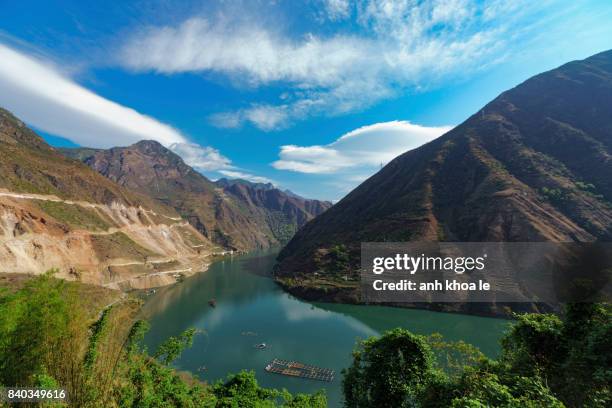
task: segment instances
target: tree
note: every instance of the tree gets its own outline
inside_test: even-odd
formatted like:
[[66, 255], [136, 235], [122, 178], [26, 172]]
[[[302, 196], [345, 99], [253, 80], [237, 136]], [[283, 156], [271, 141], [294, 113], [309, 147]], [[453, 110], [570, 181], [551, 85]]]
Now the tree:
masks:
[[153, 357], [161, 360], [166, 365], [168, 365], [176, 359], [186, 349], [192, 347], [194, 335], [198, 332], [194, 329], [189, 329], [176, 337], [172, 336], [162, 343], [158, 348]]
[[64, 360], [64, 352], [74, 346], [86, 329], [83, 317], [83, 310], [75, 293], [67, 283], [53, 278], [54, 271], [50, 271], [35, 279], [29, 280], [22, 289], [17, 292], [0, 297], [0, 383], [7, 385], [33, 386], [37, 376], [47, 375], [52, 371], [56, 375], [73, 362]]
[[344, 372], [343, 385], [346, 407], [413, 407], [417, 396], [428, 382], [432, 374], [433, 356], [429, 346], [423, 337], [417, 336], [404, 329], [399, 328], [388, 332], [379, 338], [371, 338], [359, 343], [353, 354], [353, 364]]
[[540, 375], [546, 382], [554, 381], [560, 356], [565, 354], [565, 345], [562, 340], [563, 334], [563, 323], [558, 316], [545, 314], [525, 314], [516, 316], [517, 321], [502, 340], [502, 360], [509, 365], [511, 372], [525, 376]]
[[[612, 407], [612, 355], [612, 322], [609, 304], [575, 303], [566, 305], [563, 315], [541, 314], [516, 315], [516, 321], [501, 342], [502, 352], [499, 360], [489, 360], [464, 343], [445, 343], [437, 336], [430, 336], [429, 341], [438, 359], [431, 364], [431, 349], [421, 347], [423, 339], [399, 328], [360, 343], [355, 351], [353, 364], [345, 373], [344, 384], [346, 407], [364, 407], [368, 406], [441, 408], [446, 407], [503, 407], [507, 408], [530, 407]], [[411, 350], [414, 356], [410, 359], [403, 357]]]

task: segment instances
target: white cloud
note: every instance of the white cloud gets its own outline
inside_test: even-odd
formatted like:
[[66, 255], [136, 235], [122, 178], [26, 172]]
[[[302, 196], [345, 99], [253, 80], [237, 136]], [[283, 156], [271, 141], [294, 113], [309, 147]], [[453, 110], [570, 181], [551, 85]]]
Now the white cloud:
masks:
[[102, 97], [79, 85], [62, 74], [55, 66], [0, 44], [0, 106], [4, 107], [26, 122], [46, 132], [69, 139], [81, 145], [93, 147], [107, 147], [127, 145], [143, 139], [153, 139], [167, 146], [173, 143], [186, 141], [184, 137], [175, 129], [150, 117]]
[[254, 175], [240, 171], [230, 170], [220, 170], [219, 173], [230, 178], [240, 179], [250, 181], [256, 183], [263, 183], [267, 184], [268, 183], [272, 184], [276, 186], [277, 183], [268, 178]]
[[215, 126], [219, 128], [232, 129], [240, 127], [243, 119], [240, 112], [220, 112], [209, 116], [209, 121]]
[[346, 19], [350, 16], [351, 8], [350, 0], [324, 0], [322, 1], [325, 12], [327, 18], [333, 21]]
[[206, 171], [216, 171], [233, 167], [230, 159], [222, 155], [218, 150], [211, 147], [198, 145], [193, 143], [174, 143], [168, 148], [178, 155], [189, 165], [199, 170]]
[[183, 159], [185, 163], [201, 172], [213, 173], [217, 173], [229, 178], [241, 179], [257, 183], [271, 183], [275, 185], [278, 184], [268, 178], [251, 174], [233, 165], [230, 159], [222, 155], [217, 149], [192, 143], [174, 143], [168, 147]]
[[[326, 145], [302, 146], [288, 145], [282, 146], [279, 154], [280, 159], [272, 164], [276, 169], [315, 174], [335, 173], [350, 170], [352, 174], [372, 174], [381, 164], [385, 164], [403, 152], [413, 149], [436, 138], [450, 130], [452, 127], [426, 127], [417, 125], [404, 121], [390, 121], [362, 127], [345, 134], [332, 143]], [[350, 181], [361, 181], [367, 177], [360, 175], [358, 180]]]
[[[255, 26], [238, 25], [234, 26], [221, 22], [214, 24], [203, 18], [195, 17], [187, 20], [177, 27], [148, 28], [139, 33], [130, 40], [121, 51], [120, 62], [124, 65], [137, 71], [152, 71], [169, 74], [182, 72], [209, 71], [227, 73], [242, 76], [253, 85], [257, 85], [274, 81], [288, 81], [308, 84], [327, 85], [345, 70], [344, 65], [362, 54], [361, 42], [355, 42], [351, 47], [352, 37], [339, 37], [323, 40], [311, 35], [298, 42], [293, 42], [275, 34], [267, 29]], [[321, 60], [325, 60], [325, 69], [321, 69]]]
[[[468, 76], [500, 60], [508, 50], [530, 36], [530, 24], [522, 24], [521, 18], [534, 15], [548, 3], [531, 2], [520, 0], [512, 7], [505, 6], [503, 0], [492, 0], [476, 3], [465, 0], [434, 0], [425, 2], [372, 0], [357, 2], [354, 6], [345, 0], [322, 0], [328, 20], [352, 18], [352, 34], [303, 35], [300, 39], [284, 35], [274, 27], [259, 25], [245, 18], [223, 17], [214, 22], [202, 17], [193, 17], [176, 26], [148, 27], [128, 38], [120, 53], [119, 63], [136, 71], [151, 71], [167, 74], [187, 72], [212, 72], [225, 75], [238, 84], [260, 87], [272, 84], [283, 87], [277, 103], [255, 101], [233, 112], [223, 112], [210, 117], [211, 122], [219, 127], [234, 128], [249, 123], [265, 131], [285, 128], [295, 121], [314, 115], [336, 115], [361, 110], [408, 89], [423, 89], [449, 76], [457, 77]], [[524, 27], [517, 33], [516, 26]]]
[[261, 105], [257, 106], [254, 106], [242, 112], [244, 118], [252, 123], [259, 128], [265, 131], [272, 130], [284, 127], [287, 123], [288, 119], [288, 115], [285, 108], [282, 106], [279, 107], [267, 105]]

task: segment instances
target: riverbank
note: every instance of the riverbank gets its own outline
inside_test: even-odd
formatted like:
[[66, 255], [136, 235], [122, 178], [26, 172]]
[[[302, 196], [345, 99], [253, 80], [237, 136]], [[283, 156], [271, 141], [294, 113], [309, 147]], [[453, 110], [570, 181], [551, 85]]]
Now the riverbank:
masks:
[[453, 313], [485, 317], [508, 319], [512, 319], [515, 313], [554, 313], [555, 309], [548, 304], [528, 303], [491, 303], [479, 302], [457, 303], [398, 303], [388, 302], [383, 304], [379, 303], [363, 302], [361, 298], [360, 282], [352, 280], [333, 280], [316, 277], [305, 279], [273, 275], [275, 283], [286, 292], [305, 301], [355, 305], [384, 306], [407, 309], [420, 309], [436, 312]]

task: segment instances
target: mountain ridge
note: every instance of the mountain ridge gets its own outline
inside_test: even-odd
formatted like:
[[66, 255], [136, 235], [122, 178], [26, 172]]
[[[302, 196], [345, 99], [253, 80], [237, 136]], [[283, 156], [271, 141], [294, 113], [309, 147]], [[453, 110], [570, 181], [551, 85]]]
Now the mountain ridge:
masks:
[[300, 226], [328, 208], [330, 203], [290, 196], [271, 185], [241, 181], [224, 181], [213, 182], [189, 166], [177, 155], [157, 142], [144, 140], [127, 147], [117, 147], [106, 150], [75, 148], [61, 150], [65, 155], [79, 159], [99, 173], [122, 186], [149, 196], [162, 203], [172, 207], [212, 242], [230, 249], [245, 250], [275, 246], [288, 240]]
[[[529, 79], [516, 87], [501, 94], [464, 122], [441, 137], [416, 149], [403, 153], [351, 192], [320, 217], [304, 226], [280, 253], [275, 271], [276, 279], [291, 292], [313, 299], [359, 301], [357, 286], [360, 242], [426, 240], [437, 241], [608, 241], [612, 239], [612, 117], [612, 50], [581, 61], [575, 61]], [[352, 265], [345, 270], [333, 272], [326, 266], [334, 261], [338, 247], [343, 247]]]
[[180, 217], [175, 210], [140, 193], [128, 190], [105, 178], [82, 163], [65, 157], [49, 145], [21, 121], [5, 110], [0, 109], [0, 260], [3, 272], [37, 274], [56, 268], [58, 277], [117, 288], [147, 288], [176, 282], [177, 276], [189, 275], [206, 268], [207, 258], [219, 249]]

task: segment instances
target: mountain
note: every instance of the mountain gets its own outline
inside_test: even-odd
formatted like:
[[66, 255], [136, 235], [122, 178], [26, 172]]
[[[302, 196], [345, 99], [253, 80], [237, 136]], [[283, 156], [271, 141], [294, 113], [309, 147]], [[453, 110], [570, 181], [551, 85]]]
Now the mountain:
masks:
[[[257, 190], [274, 190], [278, 188], [272, 183], [252, 182], [247, 180], [241, 179], [232, 179], [222, 178], [213, 182], [218, 186], [224, 188], [230, 187], [236, 184], [242, 184], [250, 187]], [[298, 199], [305, 200], [304, 198], [288, 189], [283, 190], [279, 190], [288, 196]]]
[[[463, 123], [434, 141], [400, 155], [323, 214], [304, 226], [279, 254], [275, 275], [279, 283], [295, 294], [314, 299], [358, 302], [358, 267], [361, 242], [408, 241], [412, 240], [473, 241], [610, 241], [612, 235], [612, 50], [582, 60], [571, 62], [551, 71], [538, 75], [503, 93]], [[348, 257], [348, 263], [337, 262]]]
[[236, 184], [240, 184], [248, 186], [253, 189], [262, 190], [272, 190], [277, 188], [271, 183], [253, 182], [247, 180], [241, 179], [234, 179], [222, 178], [215, 181], [214, 184], [220, 187], [225, 188], [230, 187]]
[[128, 147], [118, 147], [107, 150], [85, 149], [62, 149], [63, 154], [80, 160], [107, 178], [132, 191], [139, 192], [173, 208], [202, 234], [216, 244], [236, 250], [245, 250], [270, 247], [289, 240], [298, 228], [330, 207], [331, 203], [290, 196], [270, 184], [252, 183], [247, 181], [222, 179], [214, 183], [188, 165], [177, 155], [154, 141], [142, 141]]
[[0, 109], [0, 272], [39, 273], [57, 267], [59, 277], [115, 287], [145, 287], [174, 282], [176, 273], [188, 274], [201, 269], [205, 258], [216, 250], [213, 244], [179, 216], [175, 210], [145, 195], [124, 188], [104, 177], [78, 161], [66, 158], [6, 110]]

